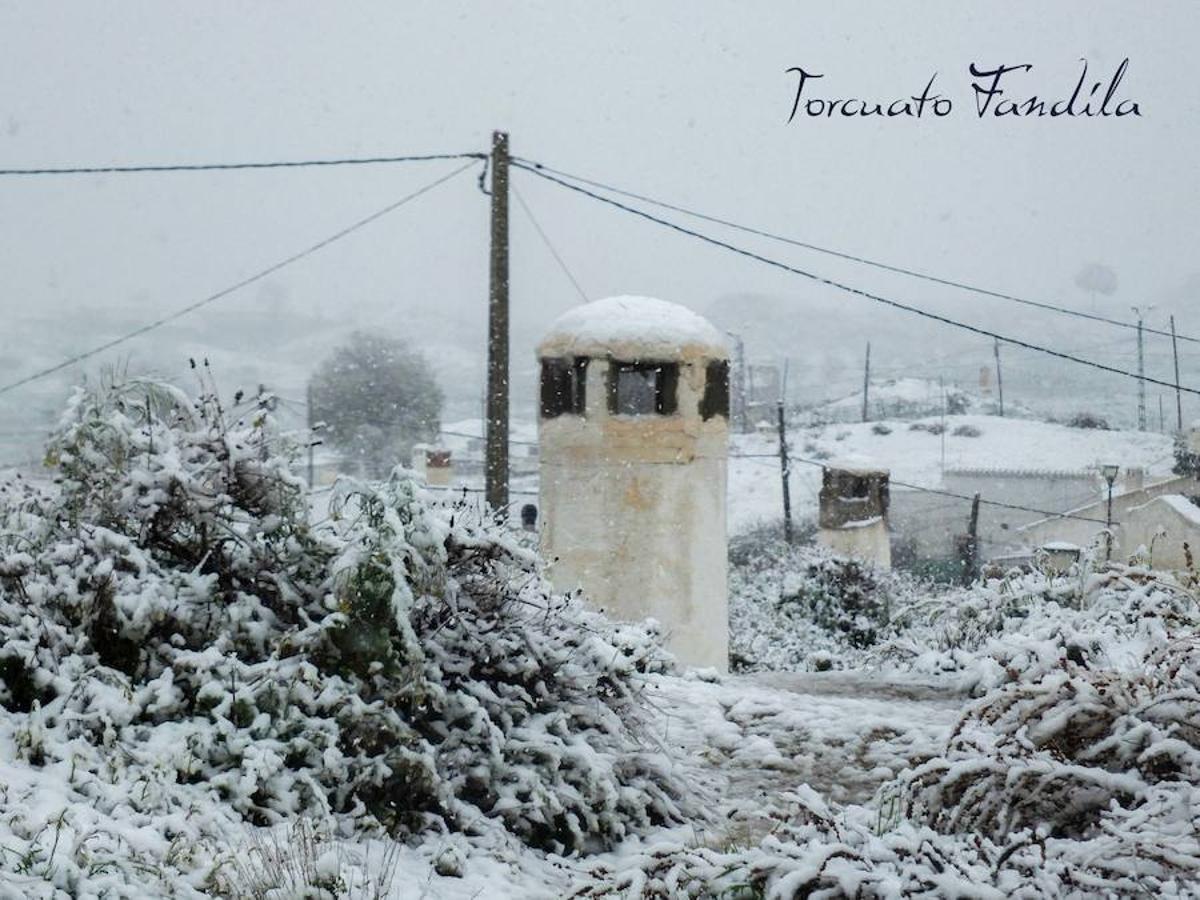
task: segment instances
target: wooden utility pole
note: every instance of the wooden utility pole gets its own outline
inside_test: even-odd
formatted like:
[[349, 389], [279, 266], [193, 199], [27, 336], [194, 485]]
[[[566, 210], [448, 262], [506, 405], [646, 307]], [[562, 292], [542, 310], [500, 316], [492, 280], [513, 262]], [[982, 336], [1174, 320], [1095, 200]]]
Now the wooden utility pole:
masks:
[[870, 343], [868, 340], [866, 347], [864, 374], [863, 398], [862, 413], [862, 421], [867, 423], [869, 409], [868, 400], [870, 377]]
[[308, 484], [310, 491], [315, 487], [314, 478], [315, 467], [314, 460], [314, 449], [315, 443], [313, 409], [313, 391], [311, 383], [307, 386], [306, 395], [306, 411], [308, 432], [307, 463]]
[[[1138, 429], [1143, 432], [1147, 430], [1146, 393], [1146, 384], [1144, 374], [1144, 351], [1143, 310], [1138, 307], [1131, 307], [1137, 315], [1137, 354], [1138, 376]], [[1150, 307], [1145, 311], [1149, 311]]]
[[1174, 315], [1170, 316], [1170, 326], [1174, 359], [1175, 389], [1177, 405], [1177, 430], [1182, 432], [1183, 428], [1182, 419], [1182, 408], [1179, 369], [1179, 365], [1178, 348], [1174, 320]]
[[508, 213], [509, 157], [508, 133], [498, 131], [493, 134], [491, 162], [491, 225], [487, 397], [485, 483], [485, 496], [488, 506], [497, 514], [508, 507], [509, 359], [509, 264]]
[[790, 468], [786, 436], [785, 409], [784, 400], [780, 399], [777, 404], [777, 414], [782, 486], [784, 525], [784, 537], [787, 544], [792, 542], [792, 525], [789, 482]]
[[997, 387], [999, 408], [999, 416], [1004, 417], [1004, 406], [999, 342], [997, 338], [994, 342], [994, 351], [996, 370]]
[[945, 470], [946, 430], [945, 418], [946, 414], [946, 399], [944, 381], [944, 376], [939, 376], [939, 382], [941, 397], [940, 442], [941, 440], [941, 472], [944, 478]]
[[967, 534], [967, 555], [964, 576], [966, 583], [972, 583], [978, 572], [978, 522], [981, 494], [977, 492], [973, 495]]

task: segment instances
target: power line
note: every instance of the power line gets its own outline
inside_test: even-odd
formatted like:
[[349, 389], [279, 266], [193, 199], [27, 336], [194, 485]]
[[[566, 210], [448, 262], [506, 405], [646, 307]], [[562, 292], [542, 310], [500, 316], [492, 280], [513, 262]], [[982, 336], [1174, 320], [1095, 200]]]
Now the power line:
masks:
[[[980, 498], [980, 502], [987, 505], [1033, 513], [1049, 517], [1068, 518], [1107, 524], [1105, 520], [1096, 519], [1062, 512], [1055, 512]], [[889, 484], [921, 492], [949, 497], [970, 502], [974, 499], [973, 495], [967, 495], [940, 489], [908, 483], [889, 478]], [[778, 453], [766, 453], [734, 454], [730, 453], [729, 458], [754, 459], [779, 458]], [[829, 463], [789, 455], [789, 460], [803, 463], [824, 469], [831, 467]]]
[[1008, 336], [889, 298], [773, 259], [664, 219], [566, 181], [524, 163], [513, 160], [513, 165], [566, 188], [673, 230], [745, 257], [814, 281], [873, 301], [1018, 347], [1043, 353], [1085, 366], [1166, 387], [1200, 395], [1200, 389], [1191, 388], [1136, 373]]
[[523, 197], [521, 193], [514, 183], [513, 191], [519, 204], [550, 253], [560, 268], [569, 280], [584, 303], [588, 302], [588, 297], [567, 265], [552, 243]]
[[[466, 438], [483, 441], [484, 437], [478, 434], [473, 434], [442, 429], [438, 434]], [[532, 446], [537, 446], [537, 441], [528, 441], [516, 439], [509, 437], [509, 443], [514, 444]]]
[[315, 159], [287, 161], [146, 165], [116, 166], [93, 166], [50, 168], [0, 169], [0, 176], [35, 176], [101, 174], [129, 174], [216, 171], [370, 165], [408, 162], [462, 159], [483, 159], [484, 153], [455, 153], [372, 157]]
[[[1050, 518], [1064, 518], [1096, 523], [1104, 525], [1108, 524], [1106, 520], [1077, 515], [1071, 513], [1050, 511], [997, 501], [985, 499], [981, 497], [980, 502], [985, 505], [1037, 514]], [[921, 492], [950, 497], [970, 502], [974, 499], [973, 495], [967, 495], [889, 479], [890, 484]]]
[[[981, 498], [980, 503], [987, 505], [1031, 513], [1053, 518], [1065, 518], [1091, 522], [1107, 525], [1107, 521], [1063, 512], [1051, 511]], [[889, 484], [925, 493], [949, 497], [970, 502], [974, 501], [974, 495], [968, 495], [940, 489], [900, 481], [889, 478]], [[823, 469], [833, 467], [829, 463], [798, 457], [789, 456], [789, 460], [800, 462], [819, 467]]]
[[[442, 486], [430, 485], [426, 483], [420, 485], [421, 489], [435, 491], [443, 491], [455, 493], [459, 492], [468, 493], [486, 493], [486, 488], [464, 486], [460, 485], [456, 486]], [[539, 492], [534, 490], [510, 489], [509, 493], [524, 496], [537, 496]]]
[[180, 318], [206, 305], [223, 298], [339, 241], [456, 176], [476, 163], [473, 159], [450, 172], [306, 248], [228, 287], [194, 302], [174, 312], [139, 327], [118, 337], [16, 381], [0, 386], [0, 395], [83, 361]]
[[[1001, 292], [852, 254], [769, 232], [615, 187], [598, 181], [562, 171], [532, 160], [514, 157], [512, 163], [540, 174], [550, 173], [622, 196], [736, 230], [827, 255], [938, 284], [1057, 313], [1133, 330], [1138, 329], [1136, 324]], [[1170, 332], [1145, 326], [1144, 332], [1170, 337]], [[1177, 339], [1200, 344], [1200, 338], [1178, 334]]]

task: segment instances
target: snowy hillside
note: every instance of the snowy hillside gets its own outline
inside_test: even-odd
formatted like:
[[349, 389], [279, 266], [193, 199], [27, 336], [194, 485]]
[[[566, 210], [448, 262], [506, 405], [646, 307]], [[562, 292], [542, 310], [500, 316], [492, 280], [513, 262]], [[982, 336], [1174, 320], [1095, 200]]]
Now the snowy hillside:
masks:
[[[984, 468], [1036, 470], [1082, 470], [1113, 461], [1122, 467], [1143, 466], [1149, 479], [1169, 475], [1173, 461], [1171, 436], [1154, 432], [1108, 431], [1075, 428], [1033, 420], [977, 415], [945, 417], [944, 456], [945, 468]], [[791, 431], [789, 438], [792, 457], [796, 460], [791, 480], [793, 508], [798, 516], [815, 513], [822, 469], [805, 461], [889, 468], [893, 480], [936, 488], [942, 478], [943, 436], [927, 429], [943, 422], [938, 417], [910, 421], [887, 421], [821, 426]], [[782, 517], [782, 495], [778, 461], [761, 456], [778, 453], [778, 438], [773, 434], [733, 435], [729, 468], [729, 527], [733, 534], [761, 521]]]

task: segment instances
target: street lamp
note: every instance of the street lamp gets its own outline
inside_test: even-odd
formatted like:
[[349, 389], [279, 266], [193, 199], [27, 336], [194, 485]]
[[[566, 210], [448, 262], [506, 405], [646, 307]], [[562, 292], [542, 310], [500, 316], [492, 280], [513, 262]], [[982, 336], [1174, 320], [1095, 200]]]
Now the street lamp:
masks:
[[1119, 472], [1119, 466], [1115, 464], [1106, 464], [1101, 467], [1101, 471], [1107, 483], [1108, 488], [1106, 524], [1106, 562], [1111, 560], [1112, 540], [1112, 506], [1114, 482]]

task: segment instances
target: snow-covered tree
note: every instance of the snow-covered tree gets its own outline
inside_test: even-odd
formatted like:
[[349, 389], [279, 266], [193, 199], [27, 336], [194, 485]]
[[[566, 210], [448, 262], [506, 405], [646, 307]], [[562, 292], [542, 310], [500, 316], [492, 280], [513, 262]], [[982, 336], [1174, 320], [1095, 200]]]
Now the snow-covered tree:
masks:
[[330, 444], [361, 464], [367, 478], [384, 478], [397, 463], [407, 463], [414, 443], [433, 440], [438, 432], [443, 395], [425, 358], [404, 342], [376, 334], [356, 332], [318, 367], [311, 380], [311, 399], [314, 422], [324, 422], [324, 435]]

